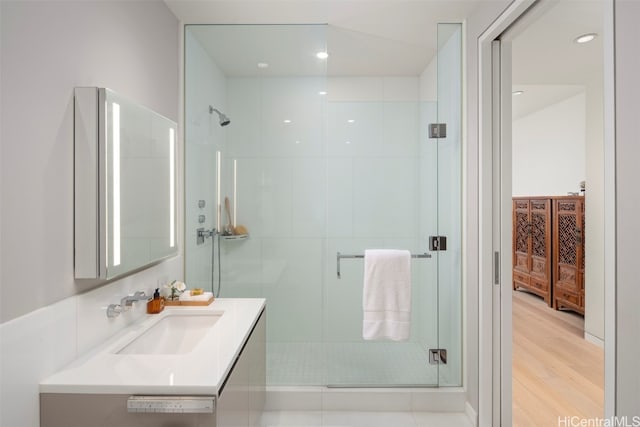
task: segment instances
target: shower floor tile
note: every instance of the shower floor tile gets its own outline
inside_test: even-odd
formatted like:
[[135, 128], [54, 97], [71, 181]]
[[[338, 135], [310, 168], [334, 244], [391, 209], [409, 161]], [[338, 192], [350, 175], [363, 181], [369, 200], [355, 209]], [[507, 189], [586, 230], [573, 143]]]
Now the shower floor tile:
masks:
[[323, 349], [322, 343], [277, 343], [269, 342], [267, 345], [267, 385], [323, 385], [324, 378], [326, 377]]

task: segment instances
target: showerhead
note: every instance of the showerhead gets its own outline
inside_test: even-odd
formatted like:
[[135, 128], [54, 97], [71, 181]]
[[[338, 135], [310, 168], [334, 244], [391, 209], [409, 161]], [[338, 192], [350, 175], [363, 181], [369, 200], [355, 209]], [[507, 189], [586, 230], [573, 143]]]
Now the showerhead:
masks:
[[214, 111], [219, 117], [219, 122], [220, 126], [225, 126], [229, 124], [230, 124], [230, 119], [223, 113], [216, 109], [211, 106], [209, 106], [209, 112], [211, 115]]

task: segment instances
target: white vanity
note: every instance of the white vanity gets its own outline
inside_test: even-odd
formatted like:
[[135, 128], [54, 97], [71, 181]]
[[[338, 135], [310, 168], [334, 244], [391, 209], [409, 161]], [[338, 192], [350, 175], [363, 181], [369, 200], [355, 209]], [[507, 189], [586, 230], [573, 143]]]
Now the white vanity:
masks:
[[167, 308], [161, 314], [147, 316], [144, 320], [125, 329], [116, 336], [40, 384], [41, 427], [140, 427], [144, 426], [199, 427], [250, 426], [258, 425], [265, 399], [265, 301], [261, 299], [218, 299], [206, 307], [183, 307]]

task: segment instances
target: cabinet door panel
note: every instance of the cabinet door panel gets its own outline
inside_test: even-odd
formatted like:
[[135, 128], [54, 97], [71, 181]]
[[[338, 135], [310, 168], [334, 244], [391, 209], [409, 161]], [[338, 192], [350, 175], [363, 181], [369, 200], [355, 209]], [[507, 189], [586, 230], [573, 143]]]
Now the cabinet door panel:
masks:
[[584, 308], [582, 304], [584, 272], [584, 249], [583, 226], [584, 204], [582, 198], [559, 198], [555, 200], [554, 213], [554, 246], [555, 250], [554, 257], [554, 308], [570, 308], [584, 314]]

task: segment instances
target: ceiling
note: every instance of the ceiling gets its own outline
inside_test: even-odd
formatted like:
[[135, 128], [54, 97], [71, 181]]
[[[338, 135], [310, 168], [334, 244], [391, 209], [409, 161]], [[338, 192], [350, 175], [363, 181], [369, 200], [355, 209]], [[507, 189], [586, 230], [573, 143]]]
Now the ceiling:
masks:
[[[421, 74], [435, 55], [437, 47], [437, 22], [461, 22], [490, 0], [441, 1], [421, 0], [320, 0], [211, 0], [207, 1], [165, 0], [174, 14], [186, 24], [228, 24], [192, 26], [188, 28], [227, 76], [325, 75], [332, 76], [416, 76]], [[579, 45], [572, 41], [579, 35], [590, 32], [603, 33], [603, 0], [551, 0], [540, 3], [507, 33], [513, 42], [513, 89], [525, 90], [524, 94], [513, 99], [514, 116], [519, 117], [583, 91], [585, 86], [602, 80], [602, 36], [590, 43]], [[326, 49], [331, 56], [326, 61], [316, 59], [315, 52]], [[257, 62], [269, 63], [268, 69], [257, 69]], [[285, 25], [242, 25], [238, 24], [290, 24]], [[322, 24], [318, 25], [295, 25], [291, 24]]]
[[[229, 76], [282, 75], [377, 76], [419, 76], [436, 54], [437, 47], [437, 22], [461, 22], [486, 0], [447, 0], [443, 1], [423, 0], [386, 0], [316, 1], [312, 0], [264, 1], [212, 1], [164, 0], [175, 15], [187, 24], [329, 24], [318, 26], [295, 25], [289, 28], [278, 26], [201, 26], [189, 28], [223, 71]], [[322, 47], [331, 55], [326, 63], [317, 61], [314, 54]], [[269, 62], [269, 69], [258, 70], [257, 62]]]
[[[537, 10], [533, 10], [529, 18], [515, 25], [505, 36], [512, 41], [512, 74], [513, 90], [523, 90], [524, 94], [513, 97], [513, 117], [518, 118], [552, 104], [559, 102], [584, 91], [587, 86], [602, 86], [603, 74], [603, 40], [604, 2], [597, 0], [564, 0], [543, 3]], [[585, 33], [597, 33], [598, 37], [591, 42], [583, 44], [574, 43], [575, 38]]]

